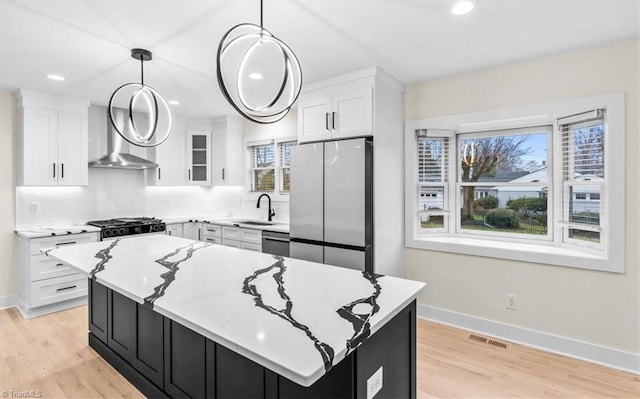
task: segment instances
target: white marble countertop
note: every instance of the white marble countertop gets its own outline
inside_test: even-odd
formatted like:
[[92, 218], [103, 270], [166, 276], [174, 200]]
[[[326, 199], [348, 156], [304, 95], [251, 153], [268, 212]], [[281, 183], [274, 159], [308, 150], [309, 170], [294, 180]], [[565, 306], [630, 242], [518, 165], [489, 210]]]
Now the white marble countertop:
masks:
[[[238, 216], [229, 217], [227, 216], [206, 216], [202, 217], [161, 218], [161, 220], [167, 224], [171, 224], [193, 222], [200, 222], [204, 223], [239, 227], [259, 230], [263, 230], [287, 233], [289, 233], [289, 224], [282, 222], [267, 222], [263, 220]], [[259, 225], [243, 223], [247, 221], [261, 222], [268, 223], [273, 223], [266, 225]]]
[[95, 232], [100, 232], [100, 228], [88, 225], [64, 225], [62, 226], [40, 227], [24, 228], [16, 229], [15, 231], [18, 236], [30, 239], [57, 236], [63, 236], [71, 234], [75, 234]]
[[[424, 283], [387, 276], [371, 275], [354, 270], [281, 257], [164, 235], [150, 235], [119, 240], [75, 245], [49, 250], [49, 255], [77, 269], [98, 282], [178, 322], [212, 340], [303, 386], [311, 385], [352, 351], [356, 345], [378, 330], [419, 295], [425, 287]], [[340, 315], [356, 315], [362, 324], [357, 326]]]

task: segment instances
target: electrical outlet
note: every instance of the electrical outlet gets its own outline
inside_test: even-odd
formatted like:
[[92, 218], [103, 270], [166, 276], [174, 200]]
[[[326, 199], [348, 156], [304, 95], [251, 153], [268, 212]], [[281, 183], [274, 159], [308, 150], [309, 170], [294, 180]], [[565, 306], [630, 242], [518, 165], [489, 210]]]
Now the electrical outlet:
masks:
[[368, 378], [367, 383], [367, 399], [373, 399], [376, 394], [382, 389], [383, 385], [383, 367], [380, 367], [372, 376]]
[[40, 210], [40, 206], [39, 202], [31, 202], [30, 205], [30, 212], [33, 213], [38, 213]]
[[506, 294], [505, 299], [505, 306], [507, 309], [516, 310], [517, 310], [517, 301], [516, 303], [517, 296], [512, 294]]

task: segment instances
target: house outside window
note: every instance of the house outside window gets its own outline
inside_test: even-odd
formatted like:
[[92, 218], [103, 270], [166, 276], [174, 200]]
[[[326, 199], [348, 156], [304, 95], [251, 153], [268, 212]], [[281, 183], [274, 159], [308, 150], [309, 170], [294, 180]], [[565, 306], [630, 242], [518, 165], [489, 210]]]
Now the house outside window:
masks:
[[406, 194], [407, 246], [552, 264], [618, 272], [624, 269], [624, 143], [624, 96], [616, 94], [528, 107], [526, 111], [516, 108], [406, 122], [407, 170]]

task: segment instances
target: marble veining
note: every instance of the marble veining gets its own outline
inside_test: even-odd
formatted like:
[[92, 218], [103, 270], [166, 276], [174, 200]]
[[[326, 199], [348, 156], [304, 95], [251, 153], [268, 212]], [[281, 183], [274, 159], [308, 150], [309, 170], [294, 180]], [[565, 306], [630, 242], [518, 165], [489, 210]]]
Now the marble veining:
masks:
[[75, 268], [97, 282], [193, 330], [207, 338], [303, 386], [311, 385], [373, 335], [400, 311], [414, 300], [425, 287], [424, 283], [388, 276], [373, 275], [354, 270], [287, 258], [159, 234], [59, 247], [48, 251], [49, 255]]
[[[340, 316], [352, 324], [354, 331], [353, 335], [346, 343], [347, 353], [351, 352], [367, 339], [371, 335], [370, 324], [371, 317], [379, 311], [380, 307], [376, 301], [381, 292], [381, 287], [377, 279], [384, 276], [366, 272], [362, 272], [363, 277], [370, 281], [374, 288], [374, 293], [367, 297], [356, 300], [338, 309], [337, 312]], [[364, 305], [370, 310], [366, 313], [360, 313], [358, 309]]]
[[95, 279], [95, 275], [100, 272], [104, 270], [109, 260], [113, 258], [110, 253], [112, 249], [116, 247], [120, 243], [121, 239], [119, 238], [112, 241], [108, 247], [101, 250], [96, 253], [95, 258], [101, 259], [90, 272], [89, 274], [92, 279]]
[[[325, 371], [329, 371], [333, 365], [334, 352], [333, 348], [327, 344], [320, 341], [312, 332], [309, 327], [299, 322], [292, 316], [293, 304], [292, 300], [287, 294], [284, 286], [283, 275], [287, 269], [284, 261], [284, 257], [273, 255], [277, 261], [269, 267], [258, 270], [244, 280], [242, 292], [250, 295], [254, 297], [254, 301], [257, 306], [287, 321], [294, 327], [304, 332], [309, 339], [313, 342], [314, 346], [321, 356], [324, 365]], [[275, 282], [279, 296], [284, 302], [284, 308], [278, 309], [264, 303], [262, 295], [258, 290], [256, 286], [251, 283], [262, 275], [275, 270], [272, 276]]]
[[[207, 247], [212, 244], [200, 242], [194, 242], [186, 246], [180, 247], [159, 259], [154, 261], [169, 270], [159, 276], [163, 279], [163, 283], [155, 287], [152, 294], [144, 298], [144, 304], [153, 308], [153, 305], [156, 300], [164, 295], [167, 289], [174, 280], [177, 272], [181, 263], [191, 258], [194, 252], [200, 249]], [[177, 255], [182, 252], [184, 254], [179, 260], [167, 260]]]

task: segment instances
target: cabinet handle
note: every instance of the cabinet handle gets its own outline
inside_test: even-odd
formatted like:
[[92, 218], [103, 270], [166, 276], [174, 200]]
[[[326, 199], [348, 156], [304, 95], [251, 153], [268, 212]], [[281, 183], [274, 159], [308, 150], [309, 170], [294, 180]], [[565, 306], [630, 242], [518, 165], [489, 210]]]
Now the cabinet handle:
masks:
[[171, 230], [167, 230], [168, 235], [172, 236], [172, 231]]
[[325, 126], [326, 130], [329, 130], [329, 113], [325, 113]]
[[57, 243], [56, 246], [60, 246], [67, 245], [76, 244], [76, 241], [71, 241], [69, 242], [65, 242]]
[[336, 112], [334, 112], [336, 111], [332, 112], [332, 129], [334, 129], [335, 131], [336, 127], [335, 123], [336, 121]]
[[198, 232], [198, 241], [201, 241], [201, 230], [199, 227]]
[[158, 180], [161, 180], [161, 169], [162, 168], [158, 167]]
[[77, 285], [72, 285], [74, 286], [70, 286], [62, 288], [58, 288], [56, 291], [58, 292], [66, 290], [72, 289], [77, 287]]
[[222, 168], [222, 180], [225, 180], [225, 168]]
[[61, 178], [64, 178], [64, 163], [61, 163]]
[[264, 240], [271, 241], [285, 242], [289, 243], [291, 241], [288, 239], [272, 237], [264, 237]]
[[56, 163], [53, 163], [53, 178], [57, 177], [56, 176]]
[[191, 180], [191, 171], [192, 170], [188, 169], [188, 180]]
[[65, 265], [62, 263], [58, 263], [54, 266], [59, 267], [60, 267]]

